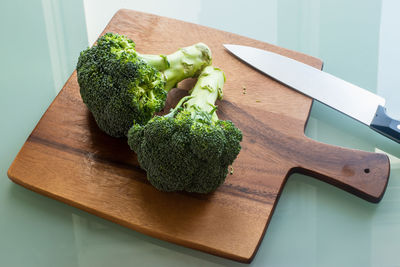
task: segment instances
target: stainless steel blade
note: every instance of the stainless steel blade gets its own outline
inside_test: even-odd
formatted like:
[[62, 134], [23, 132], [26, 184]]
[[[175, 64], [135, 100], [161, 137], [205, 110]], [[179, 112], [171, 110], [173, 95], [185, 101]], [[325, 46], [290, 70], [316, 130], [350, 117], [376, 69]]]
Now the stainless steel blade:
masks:
[[224, 47], [233, 54], [253, 67], [290, 87], [335, 109], [367, 125], [370, 125], [375, 116], [378, 106], [385, 106], [385, 99], [368, 91], [325, 72], [321, 71], [303, 63], [275, 53], [251, 47], [238, 45], [224, 44]]

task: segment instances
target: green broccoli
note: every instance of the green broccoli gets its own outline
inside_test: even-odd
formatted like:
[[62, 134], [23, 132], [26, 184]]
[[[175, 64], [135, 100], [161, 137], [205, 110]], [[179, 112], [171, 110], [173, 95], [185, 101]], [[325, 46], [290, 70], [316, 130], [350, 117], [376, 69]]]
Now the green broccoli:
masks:
[[189, 96], [184, 97], [171, 112], [164, 116], [155, 116], [146, 125], [134, 124], [128, 132], [128, 144], [137, 154], [139, 163], [143, 169], [147, 171], [147, 177], [151, 184], [161, 191], [182, 191], [202, 193], [208, 193], [214, 190], [223, 183], [228, 172], [228, 168], [236, 158], [241, 149], [240, 143], [242, 139], [242, 133], [231, 121], [219, 120], [216, 113], [215, 101], [222, 98], [222, 88], [225, 81], [224, 73], [219, 69], [209, 65], [203, 70]]
[[145, 124], [155, 113], [163, 109], [168, 91], [174, 87], [182, 80], [191, 77], [197, 77], [204, 67], [211, 64], [211, 51], [205, 44], [199, 43], [179, 50], [169, 55], [143, 55], [135, 51], [135, 43], [125, 36], [114, 33], [107, 33], [98, 40], [96, 45], [81, 52], [77, 65], [77, 74], [81, 97], [93, 115], [100, 129], [112, 136], [117, 137], [125, 136], [130, 128], [134, 123]]

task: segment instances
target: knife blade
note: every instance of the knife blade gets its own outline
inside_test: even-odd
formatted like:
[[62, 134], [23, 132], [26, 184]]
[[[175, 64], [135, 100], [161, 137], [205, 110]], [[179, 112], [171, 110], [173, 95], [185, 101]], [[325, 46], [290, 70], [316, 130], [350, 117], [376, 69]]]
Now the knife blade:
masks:
[[268, 51], [252, 47], [232, 44], [224, 44], [224, 47], [235, 56], [259, 71], [277, 80], [291, 88], [335, 109], [367, 125], [374, 130], [387, 137], [399, 143], [400, 143], [400, 121], [393, 119], [387, 115], [384, 98], [332, 75], [290, 58]]

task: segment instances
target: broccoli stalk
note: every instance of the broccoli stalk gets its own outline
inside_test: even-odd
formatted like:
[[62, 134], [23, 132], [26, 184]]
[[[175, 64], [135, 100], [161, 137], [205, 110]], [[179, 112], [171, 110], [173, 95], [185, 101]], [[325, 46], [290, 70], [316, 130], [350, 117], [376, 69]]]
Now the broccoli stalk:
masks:
[[182, 98], [175, 108], [165, 116], [155, 116], [145, 125], [134, 124], [128, 133], [128, 144], [137, 154], [139, 163], [143, 169], [147, 171], [147, 177], [151, 184], [161, 191], [184, 191], [202, 193], [210, 193], [223, 183], [228, 172], [228, 166], [232, 164], [241, 149], [240, 143], [242, 139], [242, 132], [230, 121], [219, 120], [216, 111], [215, 101], [222, 98], [222, 88], [225, 81], [224, 73], [218, 68], [209, 66], [204, 69], [189, 96]]
[[139, 55], [142, 59], [162, 73], [166, 82], [165, 86], [165, 90], [168, 91], [176, 86], [177, 83], [187, 78], [194, 77], [198, 77], [203, 68], [211, 63], [211, 51], [204, 43], [198, 43], [188, 47], [182, 48], [175, 52], [169, 55], [149, 55], [145, 54]]
[[100, 129], [112, 136], [117, 137], [125, 136], [130, 128], [134, 123], [145, 124], [153, 115], [164, 107], [167, 93], [171, 89], [184, 79], [198, 76], [202, 69], [211, 63], [211, 52], [205, 44], [199, 43], [179, 50], [169, 55], [142, 55], [135, 51], [135, 42], [124, 36], [113, 33], [107, 33], [98, 40], [96, 45], [81, 52], [78, 61], [77, 68], [78, 82], [80, 86], [80, 94], [84, 102], [93, 115]]

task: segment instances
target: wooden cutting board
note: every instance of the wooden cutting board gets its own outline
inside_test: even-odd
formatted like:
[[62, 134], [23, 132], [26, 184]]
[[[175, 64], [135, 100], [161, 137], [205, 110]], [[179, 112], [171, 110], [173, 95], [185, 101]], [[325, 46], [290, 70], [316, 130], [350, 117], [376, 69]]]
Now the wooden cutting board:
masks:
[[[75, 71], [29, 137], [9, 169], [8, 174], [11, 180], [27, 188], [148, 235], [220, 256], [243, 262], [250, 262], [254, 256], [265, 232], [287, 177], [294, 172], [303, 172], [339, 187], [372, 202], [379, 202], [385, 190], [389, 174], [389, 163], [387, 155], [352, 150], [319, 143], [304, 136], [304, 130], [312, 104], [312, 100], [263, 75], [230, 55], [223, 47], [224, 43], [247, 45], [279, 53], [318, 68], [323, 67], [320, 60], [309, 56], [234, 34], [176, 20], [128, 10], [119, 10], [103, 32], [116, 32], [127, 35], [137, 43], [137, 50], [142, 53], [170, 53], [179, 48], [199, 42], [205, 42], [213, 51], [213, 64], [224, 70], [227, 80], [224, 89], [224, 99], [218, 103], [219, 118], [232, 120], [243, 132], [242, 150], [233, 166], [234, 172], [216, 192], [208, 195], [159, 192], [147, 182], [145, 172], [139, 167], [135, 153], [130, 150], [125, 139], [112, 138], [100, 131], [80, 97]], [[185, 81], [169, 94], [168, 105], [173, 105], [193, 85], [194, 81]]]

